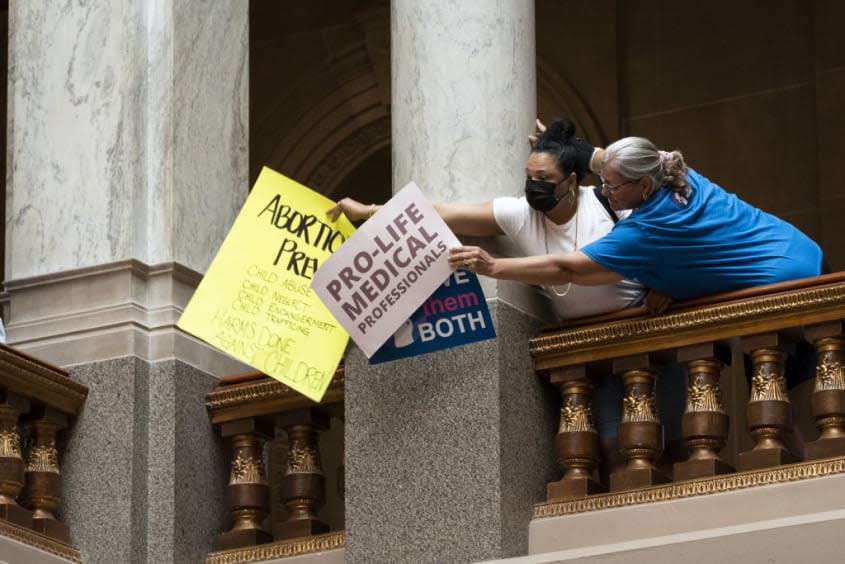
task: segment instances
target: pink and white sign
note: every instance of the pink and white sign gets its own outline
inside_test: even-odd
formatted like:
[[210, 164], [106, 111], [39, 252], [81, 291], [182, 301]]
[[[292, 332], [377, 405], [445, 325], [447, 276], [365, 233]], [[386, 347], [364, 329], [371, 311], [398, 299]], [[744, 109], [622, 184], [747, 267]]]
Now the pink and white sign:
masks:
[[311, 287], [354, 341], [369, 358], [453, 272], [448, 263], [448, 249], [461, 244], [415, 184], [411, 182], [390, 200], [323, 263], [313, 276]]

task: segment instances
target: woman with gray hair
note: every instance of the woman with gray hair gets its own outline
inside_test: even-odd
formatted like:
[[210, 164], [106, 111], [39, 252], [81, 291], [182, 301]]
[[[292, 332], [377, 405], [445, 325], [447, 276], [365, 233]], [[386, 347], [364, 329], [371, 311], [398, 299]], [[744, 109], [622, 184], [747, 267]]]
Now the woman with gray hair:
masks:
[[[607, 209], [607, 201], [602, 202], [596, 188], [579, 186], [588, 170], [593, 147], [575, 136], [575, 127], [569, 119], [554, 120], [534, 141], [526, 164], [524, 198], [502, 197], [479, 203], [435, 203], [435, 208], [449, 227], [457, 234], [477, 237], [506, 235], [521, 253], [528, 256], [540, 253], [566, 253], [576, 250], [608, 233], [620, 216]], [[545, 289], [557, 318], [566, 319], [595, 315], [638, 305], [642, 300], [646, 290], [639, 284], [620, 279], [609, 284], [584, 287], [577, 284], [547, 285]], [[365, 204], [345, 197], [326, 213], [332, 222], [342, 213], [352, 221], [366, 220], [380, 207], [376, 204]], [[646, 298], [646, 305], [656, 312], [665, 308], [670, 300]]]
[[[679, 151], [661, 152], [647, 138], [627, 137], [594, 152], [591, 169], [601, 169], [602, 190], [613, 210], [634, 209], [628, 217], [619, 221], [607, 235], [573, 253], [522, 258], [494, 258], [478, 247], [461, 247], [451, 250], [450, 261], [453, 265], [493, 277], [535, 284], [607, 284], [625, 277], [664, 293], [677, 300], [818, 275], [828, 270], [819, 246], [791, 224], [753, 207], [688, 167]], [[816, 365], [813, 347], [805, 343], [799, 343], [788, 351], [785, 370], [789, 388], [812, 376]], [[791, 447], [800, 453], [802, 441], [796, 426]], [[746, 375], [752, 374], [746, 357]]]
[[819, 246], [794, 226], [754, 207], [726, 191], [686, 165], [680, 152], [660, 152], [649, 140], [639, 137], [627, 137], [594, 152], [591, 163], [594, 171], [600, 167], [603, 193], [614, 210], [634, 209], [628, 217], [619, 221], [610, 233], [575, 252], [564, 255], [547, 255], [522, 258], [494, 258], [478, 247], [459, 247], [451, 250], [450, 261], [454, 266], [492, 277], [545, 285], [573, 283], [582, 285], [607, 284], [626, 278], [662, 292], [677, 300], [818, 275], [822, 272], [823, 256]]

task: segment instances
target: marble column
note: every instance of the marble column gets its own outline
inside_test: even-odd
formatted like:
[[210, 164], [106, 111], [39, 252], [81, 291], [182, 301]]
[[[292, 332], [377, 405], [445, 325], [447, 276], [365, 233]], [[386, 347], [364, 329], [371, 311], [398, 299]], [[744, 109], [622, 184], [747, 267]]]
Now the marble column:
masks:
[[[484, 287], [499, 338], [407, 360], [369, 367], [361, 351], [354, 350], [346, 360], [346, 559], [352, 564], [368, 562], [414, 563], [467, 562], [525, 554], [533, 504], [544, 499], [546, 481], [556, 478], [553, 445], [556, 423], [554, 390], [534, 374], [526, 340], [536, 332], [539, 320], [529, 313], [534, 295], [523, 287], [485, 281]], [[477, 202], [522, 192], [525, 161], [529, 149], [526, 136], [532, 131], [535, 111], [534, 6], [531, 0], [495, 0], [480, 2], [393, 0], [391, 6], [393, 183], [395, 192], [413, 179], [432, 201]]]
[[396, 191], [413, 179], [432, 200], [470, 202], [485, 201], [493, 196], [520, 195], [523, 191], [525, 162], [529, 149], [526, 136], [533, 131], [536, 114], [536, 90], [534, 0], [496, 0], [476, 2], [393, 0], [391, 7], [393, 184]]
[[175, 322], [247, 196], [248, 3], [193, 0], [106, 0], [94, 2], [12, 2], [9, 8], [8, 154], [5, 318], [10, 344], [64, 368], [90, 389], [86, 408], [67, 438], [64, 519], [86, 562], [183, 562], [203, 560], [226, 514], [217, 495], [226, 477], [222, 452], [205, 413], [203, 398], [218, 376], [244, 367], [175, 329]]

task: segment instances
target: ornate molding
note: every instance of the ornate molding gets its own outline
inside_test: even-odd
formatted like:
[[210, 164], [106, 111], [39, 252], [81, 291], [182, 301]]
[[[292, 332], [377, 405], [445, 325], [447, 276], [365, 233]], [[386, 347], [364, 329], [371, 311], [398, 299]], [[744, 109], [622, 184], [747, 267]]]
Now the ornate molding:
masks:
[[60, 474], [58, 463], [58, 453], [54, 444], [36, 446], [31, 448], [27, 459], [26, 472], [42, 472]]
[[659, 422], [656, 409], [656, 402], [654, 394], [643, 394], [635, 389], [631, 389], [625, 396], [623, 400], [623, 411], [622, 422]]
[[[18, 349], [58, 366], [85, 364], [125, 356], [134, 356], [150, 362], [178, 358], [213, 375], [229, 374], [247, 369], [246, 365], [178, 329], [175, 325], [185, 305], [202, 277], [200, 273], [174, 262], [146, 264], [134, 258], [103, 264], [6, 281], [7, 299], [16, 304], [6, 326], [9, 342]], [[73, 294], [74, 300], [65, 299]]]
[[7, 521], [0, 520], [0, 536], [2, 536], [16, 540], [22, 543], [47, 552], [75, 563], [81, 564], [82, 562], [80, 551], [74, 547], [61, 542], [32, 530], [18, 526]]
[[59, 369], [37, 361], [10, 347], [0, 344], [0, 386], [24, 396], [55, 408], [62, 412], [75, 416], [80, 412], [88, 393], [87, 387], [70, 379], [66, 372]]
[[754, 369], [754, 374], [751, 379], [752, 386], [749, 403], [761, 401], [775, 401], [788, 402], [789, 400], [786, 391], [786, 381], [785, 377], [781, 371], [775, 371], [770, 364], [766, 363], [758, 365]]
[[20, 438], [18, 434], [14, 429], [9, 431], [0, 431], [0, 457], [6, 457], [22, 459], [20, 444]]
[[[226, 386], [214, 390], [206, 396], [206, 406], [213, 424], [242, 418], [269, 414], [296, 408], [314, 405], [314, 402], [278, 381], [268, 377], [254, 383]], [[344, 374], [342, 366], [337, 371], [328, 387], [321, 405], [343, 401], [344, 391]]]
[[341, 549], [345, 547], [345, 531], [340, 531], [320, 535], [270, 543], [244, 548], [210, 553], [205, 564], [240, 564], [257, 562], [280, 558], [304, 555], [331, 550]]
[[560, 424], [558, 433], [577, 432], [588, 432], [597, 433], [594, 423], [592, 408], [588, 405], [577, 405], [573, 397], [569, 397], [560, 411]]
[[318, 450], [308, 445], [301, 445], [293, 444], [290, 448], [288, 456], [288, 461], [285, 475], [304, 473], [315, 473], [322, 474], [320, 459]]
[[814, 391], [838, 390], [845, 390], [845, 372], [840, 364], [833, 356], [829, 354], [824, 354], [816, 369], [817, 376], [814, 388]]
[[[710, 337], [712, 333], [723, 339], [762, 332], [757, 321], [766, 320], [766, 330], [789, 328], [802, 323], [801, 317], [812, 313], [814, 323], [845, 318], [845, 284], [839, 283], [837, 285], [806, 289], [732, 302], [703, 306], [690, 310], [654, 317], [645, 317], [561, 330], [530, 339], [530, 350], [538, 370], [578, 363], [562, 357], [581, 353], [586, 349], [595, 349], [594, 359], [615, 357], [621, 344], [640, 344], [643, 351], [655, 351], [655, 340], [660, 339], [666, 344], [661, 348], [672, 348], [681, 344], [700, 342], [704, 335]], [[626, 354], [634, 354], [629, 349]]]
[[245, 457], [240, 454], [232, 461], [230, 475], [229, 484], [267, 484], [264, 465], [262, 460]]
[[203, 275], [197, 271], [175, 262], [148, 264], [135, 259], [127, 259], [103, 264], [9, 280], [4, 281], [3, 285], [9, 293], [23, 289], [61, 283], [74, 280], [85, 279], [117, 273], [128, 272], [134, 275], [146, 277], [170, 274], [176, 279], [192, 285], [196, 287], [202, 279]]
[[714, 385], [703, 383], [697, 379], [695, 383], [688, 388], [688, 395], [686, 412], [711, 412], [726, 413], [723, 403], [721, 389], [720, 387]]
[[282, 396], [295, 393], [291, 388], [276, 380], [268, 379], [254, 384], [240, 385], [222, 388], [211, 392], [207, 395], [206, 404], [209, 411], [219, 410], [253, 402], [271, 399], [276, 399]]
[[769, 469], [744, 472], [669, 484], [620, 493], [595, 495], [572, 501], [540, 503], [535, 505], [534, 518], [539, 519], [629, 506], [739, 490], [759, 486], [791, 482], [845, 473], [845, 456], [817, 461], [793, 464]]

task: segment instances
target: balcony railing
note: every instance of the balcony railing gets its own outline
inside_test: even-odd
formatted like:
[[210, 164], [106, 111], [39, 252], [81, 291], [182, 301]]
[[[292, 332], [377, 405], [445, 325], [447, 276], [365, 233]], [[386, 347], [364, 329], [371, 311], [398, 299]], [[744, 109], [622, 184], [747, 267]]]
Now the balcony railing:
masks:
[[[337, 372], [320, 404], [315, 403], [282, 384], [257, 371], [223, 378], [212, 392], [208, 394], [206, 403], [211, 421], [227, 442], [231, 452], [229, 478], [225, 491], [220, 493], [231, 516], [231, 527], [217, 536], [216, 551], [208, 556], [207, 563], [254, 562], [343, 548], [345, 539], [342, 529], [343, 501], [343, 447], [334, 444], [321, 449], [321, 438], [330, 428], [339, 429], [342, 438], [344, 375], [342, 368]], [[326, 462], [330, 459], [338, 463], [334, 484], [327, 483]], [[327, 517], [322, 517], [327, 500], [333, 509]], [[338, 443], [336, 432], [332, 438]]]
[[0, 345], [0, 536], [8, 537], [76, 562], [81, 562], [79, 551], [71, 545], [68, 525], [57, 519], [55, 515], [61, 504], [62, 492], [62, 480], [60, 466], [60, 441], [62, 432], [70, 426], [82, 410], [88, 391], [86, 387], [69, 379], [67, 373], [5, 345]]
[[[731, 491], [763, 485], [845, 473], [845, 324], [845, 273], [740, 291], [677, 304], [667, 313], [656, 317], [634, 309], [548, 328], [529, 343], [537, 372], [560, 390], [561, 404], [556, 456], [564, 476], [548, 485], [546, 501], [535, 505], [534, 519]], [[342, 447], [325, 444], [326, 429], [343, 427], [344, 374], [340, 369], [321, 404], [314, 403], [280, 383], [257, 372], [225, 377], [207, 398], [209, 417], [232, 451], [228, 482], [222, 495], [231, 518], [231, 526], [217, 536], [217, 551], [209, 555], [208, 563], [255, 562], [340, 548], [345, 544], [342, 522]], [[786, 388], [784, 348], [800, 340], [812, 344], [818, 360], [809, 403], [818, 436], [797, 453], [787, 446], [793, 411]], [[655, 404], [655, 382], [666, 364], [683, 364], [686, 374], [686, 408], [681, 420], [682, 437], [688, 455], [667, 466], [656, 463], [663, 446], [663, 425]], [[601, 449], [593, 418], [592, 394], [607, 374], [620, 374], [623, 383], [622, 418], [617, 428], [618, 447], [624, 462], [608, 474], [600, 473]], [[324, 517], [326, 500], [330, 498], [341, 515], [339, 526]], [[327, 480], [327, 452], [337, 455], [338, 477]], [[728, 400], [722, 392], [723, 378], [731, 378]], [[751, 367], [746, 388], [743, 354]]]
[[[547, 485], [547, 501], [535, 506], [535, 519], [633, 504], [728, 491], [777, 482], [792, 481], [845, 472], [845, 373], [843, 369], [843, 320], [845, 316], [845, 274], [837, 274], [734, 292], [678, 304], [667, 313], [653, 317], [635, 309], [550, 328], [530, 342], [536, 370], [560, 390], [562, 404], [556, 447], [563, 478]], [[787, 448], [785, 438], [793, 429], [792, 412], [784, 372], [784, 345], [801, 339], [814, 345], [818, 361], [810, 401], [818, 437], [804, 446], [804, 458]], [[666, 362], [680, 362], [688, 375], [686, 408], [680, 425], [689, 456], [666, 471], [655, 464], [662, 447], [662, 424], [655, 406], [655, 381]], [[621, 421], [617, 428], [618, 447], [625, 463], [605, 480], [599, 479], [600, 445], [593, 419], [591, 395], [605, 374], [620, 374], [624, 385]], [[747, 397], [742, 399], [746, 417], [732, 417], [723, 400], [720, 378], [726, 365], [741, 351], [750, 358], [752, 369]], [[744, 428], [732, 432], [750, 434], [753, 445], [727, 460], [721, 451], [728, 440], [731, 419], [745, 420]]]

